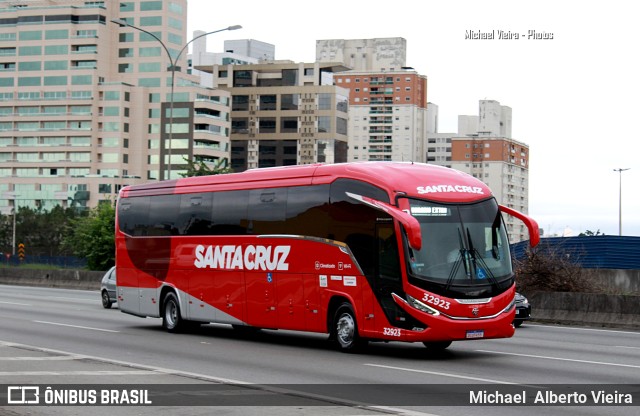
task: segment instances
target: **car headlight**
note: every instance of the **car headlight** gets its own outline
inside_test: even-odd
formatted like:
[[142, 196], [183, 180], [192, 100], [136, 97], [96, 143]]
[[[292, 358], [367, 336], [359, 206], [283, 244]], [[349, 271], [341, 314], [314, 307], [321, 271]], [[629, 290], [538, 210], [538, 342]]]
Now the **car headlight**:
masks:
[[406, 296], [409, 304], [416, 309], [429, 314], [432, 315], [437, 316], [441, 313], [439, 311], [427, 305], [413, 297], [407, 294]]

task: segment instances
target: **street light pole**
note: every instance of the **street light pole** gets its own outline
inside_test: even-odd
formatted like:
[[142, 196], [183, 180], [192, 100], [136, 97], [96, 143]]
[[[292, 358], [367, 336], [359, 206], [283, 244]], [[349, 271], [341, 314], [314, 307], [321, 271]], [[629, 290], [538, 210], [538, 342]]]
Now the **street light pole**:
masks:
[[161, 159], [161, 172], [160, 179], [171, 179], [172, 161], [173, 122], [174, 102], [175, 74], [176, 70], [180, 71], [180, 67], [177, 66], [179, 59], [182, 54], [192, 42], [205, 36], [224, 31], [229, 31], [241, 29], [242, 25], [234, 25], [221, 29], [204, 33], [195, 37], [185, 44], [175, 57], [173, 57], [164, 42], [153, 33], [139, 27], [133, 25], [122, 19], [112, 19], [111, 22], [117, 24], [121, 27], [129, 27], [148, 34], [160, 43], [168, 56], [170, 63], [169, 71], [171, 71], [170, 92], [170, 109], [169, 132], [168, 158], [167, 171], [167, 178], [164, 178], [164, 158]]
[[614, 171], [619, 172], [619, 225], [619, 236], [623, 235], [622, 234], [622, 172], [625, 171], [629, 170], [630, 168], [620, 168], [616, 169], [613, 169]]

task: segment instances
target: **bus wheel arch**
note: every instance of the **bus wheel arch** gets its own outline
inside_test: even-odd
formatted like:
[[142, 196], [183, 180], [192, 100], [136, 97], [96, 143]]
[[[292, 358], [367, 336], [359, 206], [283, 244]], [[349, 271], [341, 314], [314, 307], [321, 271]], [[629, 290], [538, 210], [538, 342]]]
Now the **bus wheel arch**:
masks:
[[176, 292], [171, 289], [163, 289], [162, 293], [161, 314], [163, 327], [169, 332], [173, 333], [180, 332], [187, 322], [182, 318], [180, 304]]
[[347, 301], [342, 301], [337, 307], [333, 316], [331, 327], [331, 335], [330, 339], [334, 340], [338, 348], [344, 352], [359, 352], [368, 342], [360, 336], [355, 312], [351, 303]]

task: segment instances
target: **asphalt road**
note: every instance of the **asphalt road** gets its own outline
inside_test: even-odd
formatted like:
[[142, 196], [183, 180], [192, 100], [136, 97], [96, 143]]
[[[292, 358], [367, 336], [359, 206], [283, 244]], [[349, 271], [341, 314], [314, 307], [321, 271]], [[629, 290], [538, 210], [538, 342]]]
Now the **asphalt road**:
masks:
[[[640, 385], [640, 331], [583, 328], [524, 324], [512, 339], [456, 342], [447, 350], [438, 354], [430, 353], [420, 344], [372, 343], [363, 354], [344, 354], [335, 350], [325, 335], [284, 331], [263, 331], [251, 336], [239, 334], [228, 326], [207, 325], [196, 331], [184, 334], [170, 334], [162, 331], [160, 319], [144, 319], [123, 314], [117, 309], [106, 310], [101, 307], [99, 292], [12, 286], [0, 286], [0, 385], [48, 384], [109, 385], [125, 384], [160, 385], [234, 386], [217, 393], [231, 400], [228, 406], [208, 407], [187, 407], [190, 401], [180, 401], [180, 407], [164, 406], [120, 407], [117, 414], [155, 415], [248, 414], [365, 415], [370, 414], [507, 415], [636, 415], [640, 413], [640, 395], [636, 391], [632, 406], [615, 403], [605, 407], [595, 406], [482, 406], [470, 403], [469, 390], [511, 395], [509, 385], [517, 384], [516, 392], [526, 388], [546, 393], [570, 394], [583, 385], [589, 391], [622, 392], [631, 385]], [[87, 407], [49, 406], [0, 406], [0, 415], [83, 415], [89, 413]], [[91, 415], [113, 414], [113, 408], [91, 407]], [[353, 392], [362, 389], [369, 395], [353, 404]], [[430, 395], [440, 401], [423, 401]], [[270, 407], [284, 402], [286, 406]]]

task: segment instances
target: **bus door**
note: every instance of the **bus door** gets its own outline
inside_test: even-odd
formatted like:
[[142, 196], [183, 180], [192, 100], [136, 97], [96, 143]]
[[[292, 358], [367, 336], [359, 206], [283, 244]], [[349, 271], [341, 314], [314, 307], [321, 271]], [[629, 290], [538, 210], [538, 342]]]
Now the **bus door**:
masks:
[[400, 262], [398, 244], [394, 227], [394, 222], [392, 218], [378, 218], [376, 222], [376, 241], [377, 245], [376, 252], [376, 265], [374, 277], [372, 280], [374, 293], [384, 312], [386, 317], [391, 324], [395, 326], [401, 326], [405, 319], [404, 313], [398, 308], [391, 294], [395, 293], [399, 295], [403, 294], [400, 266]]

